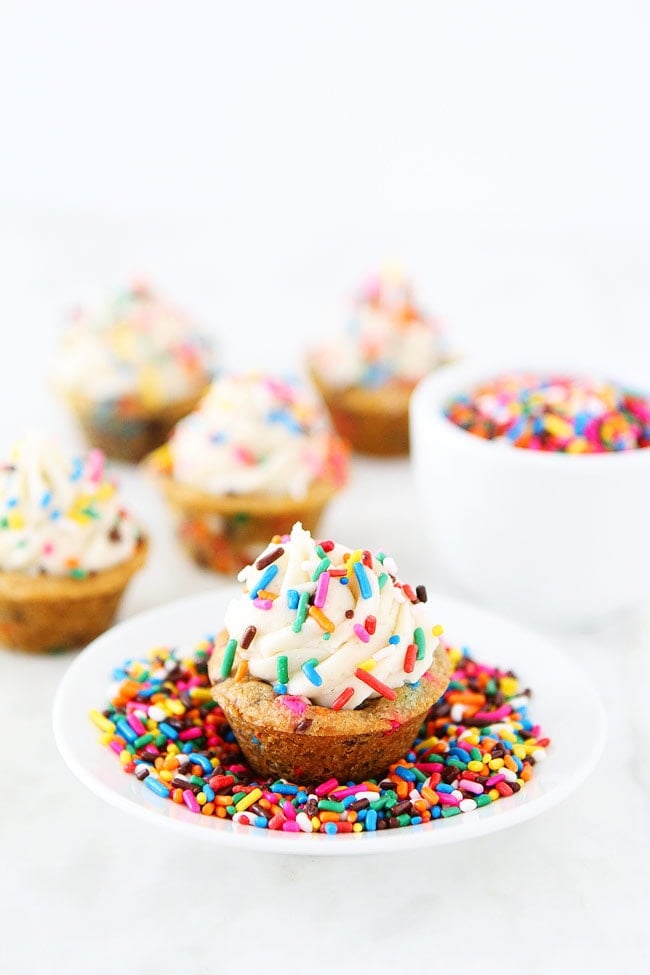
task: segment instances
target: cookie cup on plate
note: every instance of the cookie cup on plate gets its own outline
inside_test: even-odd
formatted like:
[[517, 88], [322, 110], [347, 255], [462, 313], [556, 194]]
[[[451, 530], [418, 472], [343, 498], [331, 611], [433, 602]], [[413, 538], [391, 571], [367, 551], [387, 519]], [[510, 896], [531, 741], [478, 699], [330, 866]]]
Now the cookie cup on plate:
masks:
[[441, 697], [448, 685], [451, 669], [446, 650], [440, 645], [436, 648], [431, 666], [415, 685], [406, 685], [396, 690], [394, 701], [382, 697], [370, 699], [357, 709], [337, 711], [310, 703], [306, 698], [275, 694], [270, 684], [251, 676], [220, 678], [220, 670], [228, 635], [225, 630], [219, 635], [209, 666], [214, 698], [222, 709], [245, 757], [257, 774], [265, 777], [284, 778], [296, 783], [311, 783], [332, 777], [342, 781], [361, 781], [382, 776], [390, 766], [409, 750], [429, 710]]

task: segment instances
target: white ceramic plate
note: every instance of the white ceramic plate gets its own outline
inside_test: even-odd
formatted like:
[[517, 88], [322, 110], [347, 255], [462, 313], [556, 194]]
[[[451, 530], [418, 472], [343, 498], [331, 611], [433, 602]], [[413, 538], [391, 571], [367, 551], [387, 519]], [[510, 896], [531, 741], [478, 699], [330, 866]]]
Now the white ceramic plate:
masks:
[[57, 692], [53, 715], [55, 739], [65, 762], [86, 786], [106, 801], [147, 821], [152, 827], [167, 826], [211, 844], [287, 854], [318, 855], [348, 855], [378, 853], [451, 843], [485, 835], [523, 822], [562, 801], [584, 780], [599, 758], [605, 741], [606, 723], [602, 704], [582, 670], [546, 639], [506, 619], [448, 597], [430, 596], [430, 603], [450, 642], [468, 645], [477, 659], [515, 670], [525, 685], [534, 689], [530, 713], [552, 740], [546, 761], [536, 766], [533, 779], [517, 794], [486, 807], [446, 820], [388, 831], [337, 835], [288, 833], [257, 829], [191, 813], [187, 808], [155, 795], [133, 776], [125, 774], [111, 749], [99, 745], [98, 732], [87, 716], [90, 709], [104, 707], [112, 669], [130, 658], [145, 657], [149, 649], [159, 644], [190, 648], [206, 634], [218, 631], [232, 588], [186, 598], [133, 618], [112, 628], [88, 646], [70, 666]]

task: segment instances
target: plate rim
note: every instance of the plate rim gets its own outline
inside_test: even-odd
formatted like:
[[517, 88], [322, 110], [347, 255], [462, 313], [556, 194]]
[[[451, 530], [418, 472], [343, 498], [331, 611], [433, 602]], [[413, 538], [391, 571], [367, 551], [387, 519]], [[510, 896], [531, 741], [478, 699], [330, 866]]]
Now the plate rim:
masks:
[[[602, 755], [607, 738], [607, 718], [602, 698], [582, 666], [556, 645], [552, 637], [500, 614], [447, 594], [430, 592], [430, 603], [446, 603], [460, 612], [521, 633], [522, 637], [543, 642], [559, 663], [568, 664], [580, 679], [584, 699], [591, 697], [590, 705], [599, 719], [589, 748], [575, 777], [526, 802], [503, 808], [509, 799], [500, 800], [501, 814], [478, 819], [481, 809], [474, 815], [457, 817], [397, 830], [338, 835], [316, 834], [303, 835], [238, 826], [229, 821], [209, 822], [217, 828], [198, 830], [193, 822], [195, 815], [188, 812], [188, 818], [175, 818], [158, 815], [157, 806], [164, 808], [169, 801], [152, 795], [145, 804], [121, 795], [108, 785], [79, 758], [64, 729], [66, 701], [78, 675], [92, 669], [92, 655], [106, 643], [112, 643], [124, 633], [169, 615], [173, 616], [195, 606], [228, 599], [240, 589], [227, 583], [210, 591], [189, 595], [146, 610], [117, 623], [94, 640], [73, 660], [58, 684], [53, 703], [51, 717], [55, 743], [64, 762], [80, 782], [105, 802], [142, 821], [206, 840], [217, 846], [260, 852], [309, 856], [367, 855], [394, 852], [405, 852], [483, 837], [529, 820], [562, 802], [578, 788], [592, 772]], [[187, 643], [199, 641], [201, 636], [187, 638]], [[142, 654], [146, 654], [150, 647], [143, 647]], [[88, 708], [98, 705], [89, 701]]]

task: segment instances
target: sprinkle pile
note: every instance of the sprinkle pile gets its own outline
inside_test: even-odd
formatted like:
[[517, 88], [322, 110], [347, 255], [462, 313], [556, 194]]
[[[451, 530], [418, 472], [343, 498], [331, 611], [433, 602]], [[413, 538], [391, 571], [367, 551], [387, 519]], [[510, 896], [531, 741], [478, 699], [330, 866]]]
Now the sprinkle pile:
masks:
[[152, 650], [149, 661], [130, 661], [112, 674], [116, 683], [110, 704], [103, 711], [91, 710], [90, 717], [101, 733], [100, 742], [115, 751], [126, 773], [133, 773], [152, 793], [188, 808], [195, 814], [231, 820], [238, 825], [289, 832], [357, 833], [411, 826], [466, 813], [517, 793], [532, 776], [534, 765], [545, 758], [549, 740], [528, 716], [530, 689], [521, 690], [515, 674], [473, 660], [467, 648], [448, 648], [454, 671], [447, 691], [430, 712], [411, 751], [388, 769], [384, 779], [341, 783], [334, 779], [303, 787], [284, 780], [259, 780], [245, 763], [232, 732], [211, 695], [207, 669], [214, 642], [207, 638], [188, 657], [166, 647]]
[[498, 439], [517, 447], [541, 451], [579, 454], [629, 450], [650, 446], [650, 400], [640, 394], [609, 383], [589, 379], [560, 376], [545, 377], [526, 373], [514, 373], [500, 376], [480, 386], [470, 394], [456, 397], [448, 406], [445, 414], [452, 422], [478, 437], [491, 440]]

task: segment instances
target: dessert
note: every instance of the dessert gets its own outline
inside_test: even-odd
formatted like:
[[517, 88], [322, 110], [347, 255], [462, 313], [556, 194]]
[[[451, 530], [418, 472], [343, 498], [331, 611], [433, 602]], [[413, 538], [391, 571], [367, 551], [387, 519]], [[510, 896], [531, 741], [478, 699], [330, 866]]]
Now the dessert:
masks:
[[577, 454], [587, 454], [630, 450], [650, 446], [650, 398], [611, 383], [589, 378], [521, 372], [505, 374], [483, 383], [467, 394], [456, 396], [447, 406], [446, 415], [453, 423], [476, 436], [531, 450]]
[[196, 410], [177, 425], [168, 444], [153, 454], [148, 462], [177, 518], [181, 542], [199, 565], [225, 573], [237, 573], [273, 535], [285, 533], [297, 519], [315, 530], [324, 507], [346, 481], [348, 461], [346, 445], [330, 431], [326, 412], [315, 397], [297, 382], [256, 374], [220, 377], [212, 386]]
[[52, 441], [42, 435], [30, 434], [17, 443], [10, 462], [0, 466], [0, 644], [27, 651], [51, 651], [85, 644], [108, 628], [130, 577], [144, 564], [147, 542], [129, 513], [123, 507], [114, 482], [105, 476], [102, 452], [93, 449], [86, 458], [65, 456]]
[[143, 792], [154, 805], [166, 800], [196, 815], [213, 820], [216, 829], [230, 821], [239, 827], [290, 833], [331, 834], [311, 840], [331, 842], [336, 835], [367, 833], [431, 824], [495, 804], [526, 788], [538, 763], [545, 759], [550, 742], [529, 714], [530, 694], [511, 671], [473, 658], [467, 648], [447, 647], [453, 680], [439, 702], [431, 708], [411, 748], [390, 765], [383, 778], [341, 782], [321, 775], [304, 786], [288, 780], [258, 776], [248, 765], [220, 708], [212, 700], [207, 673], [214, 642], [206, 639], [187, 651], [158, 646], [144, 659], [130, 659], [112, 677], [114, 681], [108, 704], [91, 710], [89, 718], [101, 733], [101, 742], [113, 751], [123, 771], [140, 779]]
[[360, 780], [379, 775], [409, 749], [429, 709], [437, 702], [449, 682], [448, 658], [438, 639], [442, 628], [432, 625], [425, 604], [426, 594], [422, 587], [415, 591], [397, 579], [395, 562], [381, 554], [350, 550], [329, 540], [317, 543], [298, 522], [289, 536], [275, 538], [254, 562], [239, 573], [245, 592], [231, 601], [209, 667], [217, 699], [249, 763], [258, 774], [308, 782], [323, 777]]
[[357, 298], [346, 334], [314, 350], [309, 357], [310, 372], [329, 409], [335, 428], [359, 451], [380, 456], [408, 453], [408, 406], [411, 393], [419, 380], [446, 360], [437, 322], [416, 305], [409, 283], [396, 273], [385, 273], [367, 280]]
[[100, 448], [110, 457], [136, 462], [166, 440], [174, 424], [193, 409], [209, 382], [211, 375], [211, 353], [208, 343], [185, 314], [158, 296], [145, 284], [136, 284], [98, 311], [78, 309], [63, 334], [53, 370], [54, 385], [78, 418], [90, 443]]

